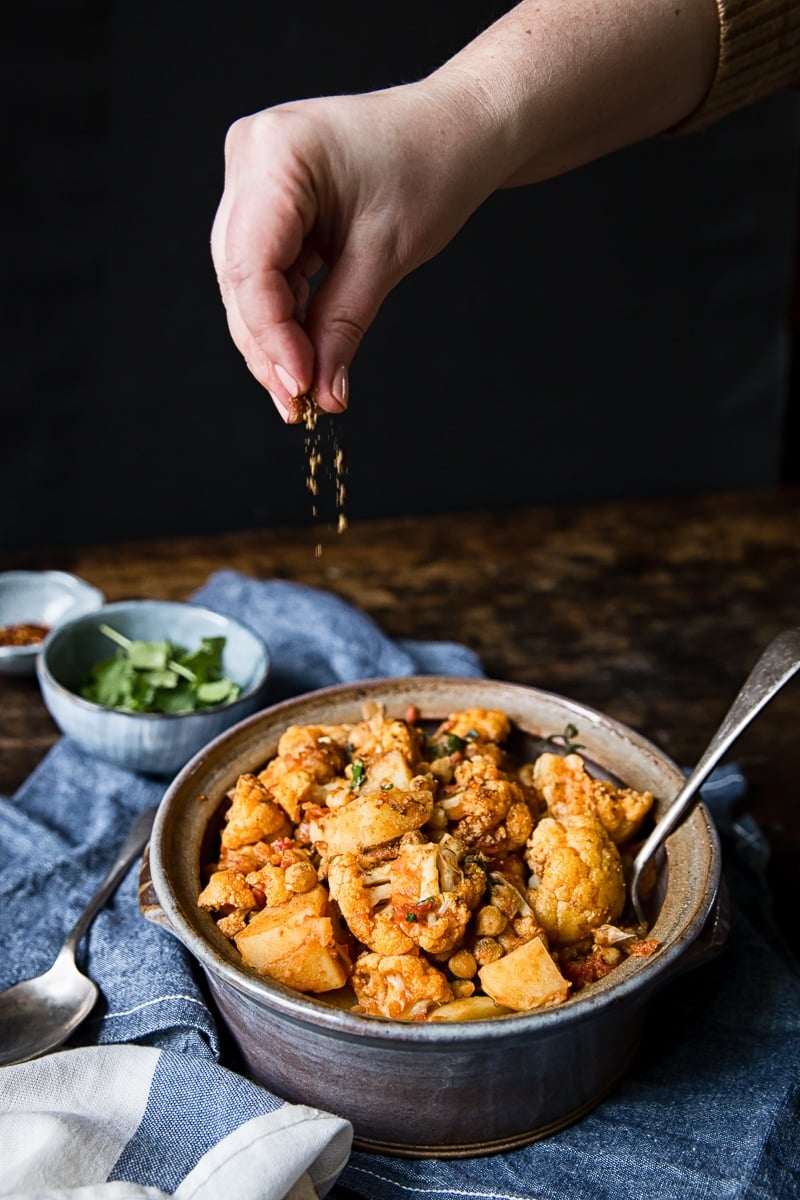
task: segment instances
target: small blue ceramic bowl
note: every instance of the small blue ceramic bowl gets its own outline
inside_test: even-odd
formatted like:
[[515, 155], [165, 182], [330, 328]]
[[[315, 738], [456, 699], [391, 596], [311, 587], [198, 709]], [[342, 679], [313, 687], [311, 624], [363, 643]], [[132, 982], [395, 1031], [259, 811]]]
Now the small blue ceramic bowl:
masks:
[[[98, 609], [104, 604], [105, 598], [99, 590], [73, 574], [56, 570], [17, 570], [0, 573], [0, 628], [23, 624], [40, 624], [51, 630], [66, 621], [86, 612]], [[0, 674], [19, 675], [33, 675], [42, 642], [21, 646], [0, 646]]]
[[[37, 672], [45, 704], [62, 732], [92, 754], [118, 766], [149, 775], [170, 776], [222, 732], [262, 705], [271, 662], [265, 641], [242, 622], [191, 603], [139, 600], [110, 604], [62, 625], [48, 636], [37, 661]], [[116, 646], [99, 629], [104, 624], [135, 641], [169, 641], [189, 650], [198, 648], [203, 637], [224, 637], [223, 673], [242, 688], [234, 700], [201, 710], [181, 713], [129, 712], [108, 708], [78, 695], [92, 667], [113, 654]]]

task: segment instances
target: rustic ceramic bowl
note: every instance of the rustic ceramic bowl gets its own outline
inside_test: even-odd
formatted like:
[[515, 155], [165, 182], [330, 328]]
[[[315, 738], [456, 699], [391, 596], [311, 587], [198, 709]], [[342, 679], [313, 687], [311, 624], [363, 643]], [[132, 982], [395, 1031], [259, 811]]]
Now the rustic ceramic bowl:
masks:
[[364, 701], [383, 701], [389, 714], [402, 716], [408, 704], [416, 704], [423, 720], [439, 720], [454, 710], [481, 705], [506, 711], [537, 753], [536, 739], [560, 733], [575, 724], [587, 763], [635, 788], [652, 790], [662, 810], [684, 781], [680, 769], [650, 742], [619, 723], [577, 703], [536, 689], [486, 680], [420, 677], [373, 681], [325, 689], [262, 711], [223, 735], [184, 768], [168, 789], [158, 812], [143, 873], [142, 909], [150, 918], [165, 924], [198, 959], [223, 1018], [239, 1047], [249, 1075], [281, 1096], [345, 1116], [353, 1122], [357, 1145], [370, 1150], [402, 1155], [469, 1156], [519, 1146], [571, 1123], [598, 1103], [625, 1071], [639, 1043], [645, 1003], [656, 988], [712, 951], [723, 936], [717, 901], [720, 868], [718, 839], [708, 813], [700, 804], [669, 839], [653, 899], [654, 936], [660, 945], [651, 958], [628, 958], [612, 974], [555, 1008], [465, 1024], [406, 1023], [364, 1018], [264, 979], [248, 968], [195, 900], [201, 888], [200, 866], [218, 826], [227, 791], [241, 772], [259, 770], [276, 751], [279, 735], [292, 723], [334, 723], [359, 720]]
[[[127, 769], [156, 776], [172, 776], [211, 740], [262, 705], [270, 664], [269, 654], [263, 639], [242, 622], [192, 603], [145, 600], [115, 602], [66, 623], [48, 636], [37, 662], [37, 673], [45, 704], [60, 729], [90, 754]], [[115, 646], [99, 629], [104, 623], [133, 640], [157, 641], [165, 639], [191, 650], [197, 647], [203, 637], [224, 637], [223, 672], [242, 687], [236, 699], [193, 712], [176, 713], [129, 712], [106, 708], [77, 694], [93, 665], [114, 653]]]

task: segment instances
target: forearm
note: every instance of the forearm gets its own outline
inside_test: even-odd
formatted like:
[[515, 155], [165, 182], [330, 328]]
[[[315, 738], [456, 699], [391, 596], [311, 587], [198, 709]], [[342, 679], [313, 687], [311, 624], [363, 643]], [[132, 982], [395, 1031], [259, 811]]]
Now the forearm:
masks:
[[701, 104], [714, 79], [719, 45], [719, 24], [715, 0], [524, 0], [431, 76], [426, 84], [459, 107], [473, 136], [476, 128], [481, 130], [480, 151], [487, 176], [498, 187], [532, 183], [564, 172], [621, 147], [666, 130], [683, 120]]

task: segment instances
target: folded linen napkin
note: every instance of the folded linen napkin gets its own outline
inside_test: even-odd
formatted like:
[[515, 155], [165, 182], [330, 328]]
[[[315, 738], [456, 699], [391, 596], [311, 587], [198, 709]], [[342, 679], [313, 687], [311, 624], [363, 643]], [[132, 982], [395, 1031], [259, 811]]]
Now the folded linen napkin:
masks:
[[[717, 960], [670, 985], [650, 1006], [650, 1029], [636, 1063], [612, 1095], [583, 1121], [553, 1137], [507, 1155], [452, 1161], [395, 1159], [350, 1151], [350, 1126], [333, 1115], [285, 1103], [222, 1064], [235, 1064], [198, 972], [178, 940], [140, 919], [134, 870], [94, 923], [84, 943], [84, 965], [101, 988], [101, 1001], [65, 1051], [0, 1072], [0, 1195], [29, 1200], [148, 1200], [168, 1194], [206, 1199], [236, 1190], [240, 1199], [395, 1200], [427, 1193], [438, 1200], [551, 1200], [744, 1197], [759, 1200], [800, 1196], [800, 974], [770, 924], [762, 874], [764, 842], [755, 824], [740, 816], [745, 783], [734, 767], [717, 771], [704, 791], [722, 830], [735, 915], [729, 946]], [[11, 801], [0, 801], [0, 842], [5, 851], [0, 878], [0, 988], [47, 968], [137, 811], [159, 800], [161, 784], [90, 759], [65, 740], [57, 745]], [[214, 576], [195, 599], [245, 619], [268, 639], [274, 662], [269, 701], [349, 679], [428, 672], [478, 676], [479, 660], [462, 646], [390, 641], [370, 619], [332, 595], [281, 581], [257, 582], [226, 570]]]

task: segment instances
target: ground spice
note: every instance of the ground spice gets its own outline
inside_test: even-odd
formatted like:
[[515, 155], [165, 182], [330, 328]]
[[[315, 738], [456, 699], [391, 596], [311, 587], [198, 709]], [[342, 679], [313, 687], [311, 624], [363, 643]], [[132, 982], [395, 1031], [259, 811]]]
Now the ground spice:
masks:
[[[303, 420], [305, 431], [305, 449], [308, 473], [306, 479], [307, 488], [312, 498], [312, 514], [315, 518], [319, 516], [320, 479], [326, 467], [333, 485], [334, 495], [335, 529], [339, 535], [346, 530], [348, 524], [344, 509], [346, 491], [344, 482], [345, 470], [343, 453], [338, 441], [335, 422], [329, 419], [320, 425], [320, 412], [313, 392], [299, 398], [303, 401]], [[315, 547], [315, 557], [321, 557], [323, 547], [319, 541]]]
[[21, 647], [32, 645], [42, 642], [49, 632], [49, 627], [38, 623], [26, 622], [14, 624], [0, 628], [0, 646], [6, 647], [10, 646]]

